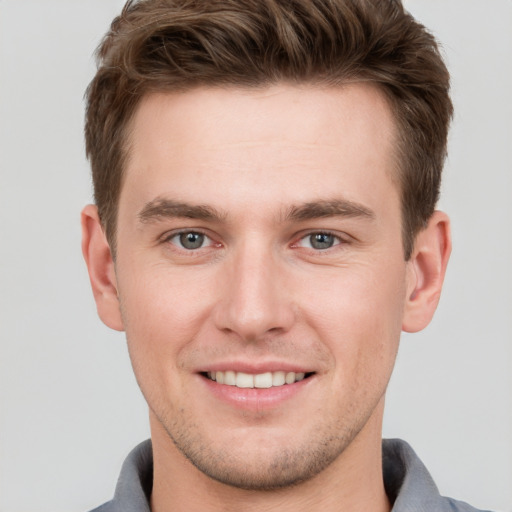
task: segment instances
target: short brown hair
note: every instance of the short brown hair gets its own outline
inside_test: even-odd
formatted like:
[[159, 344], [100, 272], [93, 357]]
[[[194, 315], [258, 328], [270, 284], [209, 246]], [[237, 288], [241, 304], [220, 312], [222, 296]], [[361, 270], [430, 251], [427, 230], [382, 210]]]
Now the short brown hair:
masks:
[[98, 70], [86, 93], [86, 151], [91, 163], [95, 198], [101, 220], [111, 247], [115, 250], [116, 219], [124, 165], [128, 151], [127, 140], [129, 122], [143, 96], [154, 91], [179, 91], [201, 86], [221, 86], [260, 87], [282, 82], [338, 85], [351, 81], [372, 81], [384, 92], [392, 108], [398, 127], [397, 149], [402, 206], [404, 257], [409, 260], [416, 235], [427, 223], [437, 203], [452, 107], [449, 95], [449, 75], [441, 57], [434, 37], [405, 10], [398, 0], [129, 0], [97, 50]]

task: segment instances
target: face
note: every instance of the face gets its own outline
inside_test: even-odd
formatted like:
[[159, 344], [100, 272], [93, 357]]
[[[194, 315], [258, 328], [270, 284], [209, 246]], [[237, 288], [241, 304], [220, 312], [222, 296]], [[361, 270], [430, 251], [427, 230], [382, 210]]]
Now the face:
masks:
[[408, 266], [403, 257], [399, 193], [394, 182], [394, 121], [385, 100], [374, 87], [357, 84], [335, 89], [279, 85], [263, 90], [199, 89], [180, 94], [155, 94], [144, 99], [133, 121], [129, 162], [120, 198], [115, 281], [134, 371], [151, 411], [153, 431], [160, 430], [194, 466], [215, 479], [239, 487], [257, 489], [284, 486], [313, 477], [339, 458], [381, 420], [383, 396], [395, 360], [408, 288]]

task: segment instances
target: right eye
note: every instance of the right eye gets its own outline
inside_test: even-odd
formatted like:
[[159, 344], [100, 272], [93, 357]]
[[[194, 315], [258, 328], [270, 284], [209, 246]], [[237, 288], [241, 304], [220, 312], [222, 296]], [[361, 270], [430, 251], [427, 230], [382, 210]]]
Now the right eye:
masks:
[[194, 231], [187, 231], [178, 233], [171, 236], [166, 240], [180, 248], [191, 251], [210, 246], [214, 243], [209, 237], [204, 234], [200, 232]]

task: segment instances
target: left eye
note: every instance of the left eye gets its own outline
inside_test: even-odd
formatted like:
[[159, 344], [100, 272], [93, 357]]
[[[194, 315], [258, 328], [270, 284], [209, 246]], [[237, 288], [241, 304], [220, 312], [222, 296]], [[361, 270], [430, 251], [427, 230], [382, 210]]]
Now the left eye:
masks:
[[199, 249], [205, 246], [211, 245], [212, 242], [211, 239], [204, 234], [199, 232], [189, 231], [191, 232], [185, 232], [179, 233], [169, 238], [169, 242], [187, 250], [194, 250]]
[[310, 248], [317, 250], [325, 250], [330, 248], [340, 243], [339, 237], [327, 232], [315, 232], [317, 233], [312, 233], [302, 238], [299, 242], [298, 246]]

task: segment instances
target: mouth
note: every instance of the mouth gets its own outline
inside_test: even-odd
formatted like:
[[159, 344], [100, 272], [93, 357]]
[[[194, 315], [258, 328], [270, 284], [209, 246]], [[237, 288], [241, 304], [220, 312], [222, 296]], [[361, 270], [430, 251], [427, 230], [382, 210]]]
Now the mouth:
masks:
[[250, 388], [265, 389], [284, 386], [293, 384], [309, 378], [315, 373], [313, 372], [304, 373], [302, 372], [294, 372], [278, 371], [255, 374], [246, 373], [227, 370], [228, 371], [219, 371], [203, 372], [202, 375], [206, 378], [221, 384], [245, 389]]

